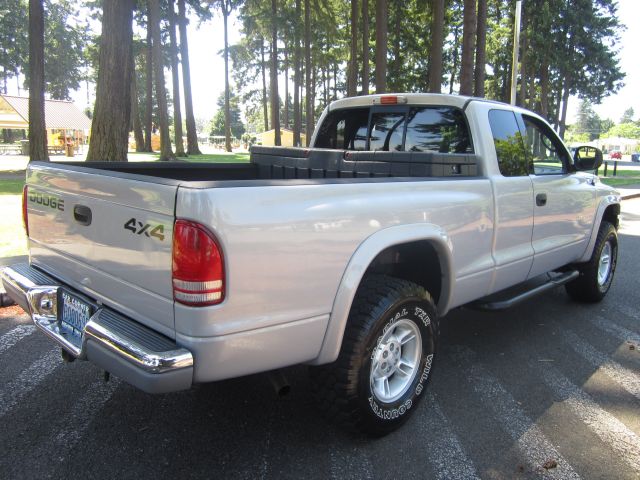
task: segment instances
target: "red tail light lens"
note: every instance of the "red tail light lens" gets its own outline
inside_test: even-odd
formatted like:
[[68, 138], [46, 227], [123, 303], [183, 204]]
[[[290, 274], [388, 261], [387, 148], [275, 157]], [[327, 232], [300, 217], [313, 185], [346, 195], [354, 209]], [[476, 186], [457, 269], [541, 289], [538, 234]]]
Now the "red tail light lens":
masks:
[[22, 203], [22, 209], [23, 223], [27, 237], [29, 236], [28, 215], [28, 187], [26, 184], [23, 188]]
[[224, 260], [221, 248], [213, 235], [203, 226], [194, 222], [183, 220], [177, 220], [174, 227], [172, 276], [174, 299], [180, 303], [192, 306], [203, 306], [219, 304], [224, 300], [225, 284]]

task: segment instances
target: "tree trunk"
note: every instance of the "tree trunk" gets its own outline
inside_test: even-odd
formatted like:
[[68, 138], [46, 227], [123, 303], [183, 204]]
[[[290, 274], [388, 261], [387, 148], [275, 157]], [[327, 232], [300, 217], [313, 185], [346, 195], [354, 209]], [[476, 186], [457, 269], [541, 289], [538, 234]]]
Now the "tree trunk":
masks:
[[224, 40], [225, 91], [224, 117], [225, 119], [225, 149], [228, 153], [232, 151], [231, 140], [231, 134], [230, 125], [231, 121], [230, 108], [230, 96], [229, 73], [228, 58], [229, 54], [228, 39], [228, 16], [230, 12], [229, 0], [223, 0], [221, 4], [223, 12]]
[[262, 100], [263, 106], [264, 128], [265, 131], [269, 131], [268, 99], [267, 87], [266, 80], [266, 62], [264, 53], [265, 47], [264, 40], [261, 36], [261, 64], [262, 84], [263, 96]]
[[183, 79], [183, 85], [185, 97], [185, 108], [187, 139], [187, 153], [191, 155], [201, 154], [199, 149], [193, 107], [190, 76], [190, 70], [188, 42], [186, 26], [187, 22], [186, 17], [185, 4], [185, 0], [178, 0], [180, 40], [180, 48]]
[[316, 94], [317, 76], [317, 72], [315, 66], [315, 59], [316, 58], [312, 57], [311, 62], [310, 69], [312, 73], [312, 78], [311, 82], [313, 87], [308, 95], [311, 97], [310, 103], [311, 107], [310, 114], [308, 118], [308, 130], [312, 136], [315, 126], [315, 116]]
[[150, 25], [148, 20], [149, 18], [148, 7], [147, 10], [147, 42], [145, 52], [145, 75], [146, 99], [144, 123], [145, 131], [144, 152], [153, 152], [151, 139], [153, 131], [153, 105], [154, 101], [153, 94], [153, 72], [152, 49], [152, 38]]
[[180, 90], [179, 71], [178, 50], [176, 30], [176, 18], [174, 8], [174, 0], [170, 0], [168, 5], [169, 29], [171, 47], [170, 45], [171, 66], [173, 90], [174, 124], [174, 128], [176, 148], [176, 156], [181, 157], [187, 156], [184, 149], [183, 138]]
[[376, 47], [375, 58], [376, 68], [375, 73], [376, 93], [386, 93], [387, 67], [387, 47], [388, 25], [388, 7], [387, 0], [376, 0]]
[[358, 0], [351, 0], [350, 5], [351, 5], [350, 24], [350, 52], [348, 68], [347, 89], [347, 96], [352, 97], [357, 95], [357, 70], [358, 32]]
[[133, 49], [131, 49], [131, 67], [130, 65], [131, 73], [131, 90], [130, 94], [131, 98], [131, 125], [133, 129], [136, 146], [136, 152], [144, 152], [144, 139], [140, 117], [138, 101], [137, 81], [135, 69], [135, 61], [133, 53]]
[[152, 49], [157, 101], [159, 117], [159, 124], [161, 151], [159, 161], [165, 161], [175, 160], [171, 145], [171, 139], [169, 133], [169, 126], [163, 62], [160, 26], [160, 13], [159, 0], [149, 0], [150, 10], [150, 16], [149, 20], [152, 31]]
[[271, 21], [271, 49], [270, 82], [271, 106], [271, 114], [272, 126], [274, 130], [274, 146], [281, 146], [281, 140], [279, 114], [278, 70], [278, 60], [277, 31], [277, 0], [271, 0], [271, 12], [272, 16]]
[[463, 27], [463, 40], [461, 64], [460, 83], [460, 95], [473, 95], [473, 89], [474, 53], [475, 47], [476, 25], [476, 0], [464, 0]]
[[29, 67], [30, 71], [29, 82], [29, 102], [28, 106], [29, 118], [29, 135], [30, 161], [49, 161], [47, 146], [47, 135], [45, 121], [45, 105], [44, 92], [45, 88], [44, 69], [44, 12], [42, 0], [29, 0]]
[[558, 134], [560, 138], [564, 140], [564, 136], [566, 129], [566, 123], [568, 102], [571, 88], [572, 80], [571, 76], [567, 75], [563, 84], [564, 88], [562, 98], [562, 111], [558, 128]]
[[295, 19], [294, 44], [295, 42], [294, 51], [294, 116], [293, 139], [294, 146], [301, 146], [301, 109], [300, 98], [301, 76], [301, 56], [300, 39], [299, 20], [301, 16], [301, 0], [295, 0]]
[[431, 52], [429, 66], [428, 91], [435, 93], [441, 93], [442, 81], [442, 63], [444, 35], [444, 0], [432, 0], [432, 4], [431, 43]]
[[549, 119], [549, 68], [548, 63], [545, 57], [543, 57], [542, 62], [540, 73], [540, 86], [541, 90], [540, 107], [540, 112], [541, 116], [547, 120]]
[[86, 161], [127, 161], [128, 141], [128, 129], [130, 118], [131, 98], [131, 64], [129, 60], [132, 40], [132, 21], [134, 4], [134, 0], [124, 0], [116, 2], [104, 2], [101, 34], [98, 78], [96, 90], [96, 99], [91, 129], [91, 139]]
[[283, 119], [285, 129], [289, 129], [289, 61], [288, 48], [285, 48], [284, 53], [284, 71], [285, 75], [284, 88], [284, 121]]
[[305, 89], [306, 139], [306, 146], [309, 145], [313, 131], [311, 127], [313, 123], [313, 116], [312, 93], [313, 87], [311, 81], [311, 42], [310, 19], [310, 0], [304, 0], [304, 10], [305, 62]]
[[362, 21], [363, 25], [362, 40], [362, 91], [363, 95], [369, 95], [369, 86], [370, 82], [369, 75], [370, 71], [369, 58], [369, 23], [368, 0], [362, 0]]
[[528, 19], [526, 13], [526, 11], [523, 7], [522, 16], [521, 43], [520, 46], [520, 97], [517, 103], [520, 107], [526, 108], [527, 86], [527, 72], [526, 65], [528, 41], [527, 34], [527, 23]]
[[454, 49], [452, 57], [453, 57], [453, 63], [450, 77], [449, 86], [449, 94], [453, 94], [453, 89], [457, 74], [459, 55], [459, 28], [456, 24], [454, 27], [454, 42], [453, 40]]
[[478, 0], [477, 27], [477, 37], [474, 81], [474, 96], [484, 98], [485, 65], [486, 65], [486, 41], [487, 19], [487, 0]]

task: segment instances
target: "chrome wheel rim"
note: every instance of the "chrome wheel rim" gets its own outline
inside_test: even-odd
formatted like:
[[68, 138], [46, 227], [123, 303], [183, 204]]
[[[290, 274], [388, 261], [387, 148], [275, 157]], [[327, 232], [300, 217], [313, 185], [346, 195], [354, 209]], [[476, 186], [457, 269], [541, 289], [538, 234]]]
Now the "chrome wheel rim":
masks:
[[599, 261], [598, 270], [598, 282], [599, 286], [603, 286], [607, 281], [611, 272], [612, 264], [612, 248], [610, 242], [606, 242], [601, 252]]
[[421, 336], [418, 326], [410, 320], [400, 319], [387, 329], [379, 339], [377, 345], [373, 351], [370, 376], [370, 389], [378, 400], [385, 403], [395, 402], [407, 392], [417, 374], [422, 353], [422, 345]]

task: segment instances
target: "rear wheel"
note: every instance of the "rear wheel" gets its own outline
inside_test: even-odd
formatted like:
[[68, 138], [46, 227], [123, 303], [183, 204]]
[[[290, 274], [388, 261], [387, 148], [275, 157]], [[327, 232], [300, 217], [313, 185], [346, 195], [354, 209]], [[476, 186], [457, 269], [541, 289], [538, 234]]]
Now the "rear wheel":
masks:
[[580, 266], [580, 276], [575, 280], [569, 283], [565, 286], [566, 290], [570, 297], [578, 301], [595, 303], [602, 300], [610, 288], [616, 268], [618, 247], [617, 234], [615, 227], [607, 221], [602, 221], [595, 244], [591, 259], [586, 263]]
[[438, 325], [435, 307], [430, 295], [421, 287], [411, 282], [381, 275], [376, 275], [365, 278], [356, 295], [349, 317], [340, 354], [336, 362], [325, 366], [312, 368], [311, 375], [321, 407], [331, 419], [371, 435], [380, 436], [391, 432], [403, 424], [415, 410], [429, 378], [436, 349]]

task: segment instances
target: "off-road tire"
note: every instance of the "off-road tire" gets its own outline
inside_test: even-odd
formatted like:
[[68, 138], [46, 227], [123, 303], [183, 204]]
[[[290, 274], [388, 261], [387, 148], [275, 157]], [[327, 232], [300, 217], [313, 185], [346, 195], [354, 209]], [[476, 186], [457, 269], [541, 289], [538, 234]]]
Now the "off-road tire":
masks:
[[[597, 236], [592, 255], [589, 261], [579, 266], [579, 270], [580, 274], [578, 278], [566, 284], [565, 288], [569, 296], [573, 299], [581, 302], [594, 303], [601, 301], [607, 293], [611, 285], [616, 268], [618, 247], [617, 232], [614, 225], [606, 221], [602, 221]], [[603, 256], [603, 252], [609, 252], [609, 268], [604, 280], [599, 279], [599, 270], [601, 266], [601, 260]]]
[[[310, 374], [315, 393], [321, 409], [329, 419], [343, 426], [374, 436], [386, 435], [403, 425], [416, 409], [429, 379], [436, 349], [439, 327], [435, 305], [429, 293], [415, 283], [383, 275], [371, 275], [364, 279], [356, 294], [348, 319], [338, 360], [331, 364], [311, 368]], [[385, 388], [392, 384], [400, 385], [395, 398], [389, 393], [388, 402], [381, 401], [375, 392], [382, 390], [381, 397], [386, 394], [383, 379], [374, 380], [374, 372], [379, 374], [382, 363], [381, 357], [389, 347], [393, 350], [385, 353], [401, 362], [388, 379]], [[410, 375], [399, 366], [404, 364], [405, 354], [411, 356], [415, 367]], [[415, 340], [409, 339], [412, 331], [420, 335], [414, 334]], [[372, 373], [372, 365], [377, 366]]]

